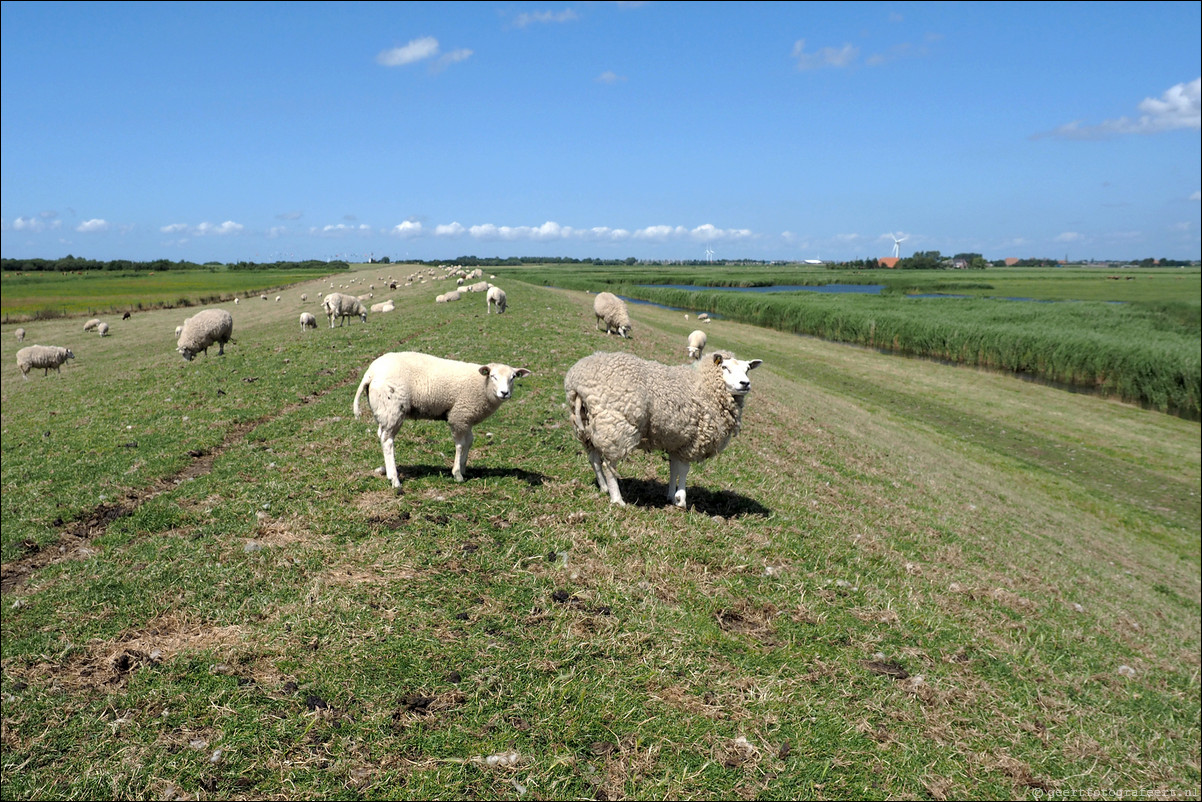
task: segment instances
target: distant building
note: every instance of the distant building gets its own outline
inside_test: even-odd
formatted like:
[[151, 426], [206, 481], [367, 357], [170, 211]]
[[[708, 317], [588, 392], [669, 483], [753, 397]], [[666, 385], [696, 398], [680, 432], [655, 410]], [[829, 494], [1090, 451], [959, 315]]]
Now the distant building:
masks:
[[1009, 257], [1004, 259], [1004, 264], [1007, 266], [1013, 266], [1017, 265], [1020, 260], [1019, 258]]
[[900, 257], [882, 257], [878, 259], [878, 264], [883, 267], [890, 269], [894, 269], [900, 260]]

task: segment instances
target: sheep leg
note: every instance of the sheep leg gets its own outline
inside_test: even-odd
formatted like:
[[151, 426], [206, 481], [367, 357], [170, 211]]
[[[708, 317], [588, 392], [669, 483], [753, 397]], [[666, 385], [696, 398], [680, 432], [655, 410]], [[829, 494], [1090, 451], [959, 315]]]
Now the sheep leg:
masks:
[[686, 498], [685, 481], [690, 468], [690, 463], [670, 456], [670, 476], [667, 494], [668, 501], [678, 507], [687, 508]]
[[383, 427], [378, 427], [378, 435], [381, 443], [385, 464], [386, 476], [394, 488], [400, 490], [400, 482], [396, 466], [394, 444], [395, 432], [386, 431]]
[[466, 461], [473, 439], [472, 428], [452, 430], [455, 446], [455, 455], [452, 472], [456, 482], [463, 482], [465, 478], [464, 473], [466, 465]]
[[608, 493], [611, 503], [620, 506], [626, 506], [621, 495], [617, 475], [612, 465], [602, 457], [598, 450], [590, 450], [590, 459], [598, 476], [598, 482], [602, 491]]
[[603, 492], [608, 492], [608, 486], [606, 477], [603, 468], [603, 459], [599, 451], [595, 449], [590, 449], [588, 455], [589, 460], [594, 470], [596, 479], [599, 489]]

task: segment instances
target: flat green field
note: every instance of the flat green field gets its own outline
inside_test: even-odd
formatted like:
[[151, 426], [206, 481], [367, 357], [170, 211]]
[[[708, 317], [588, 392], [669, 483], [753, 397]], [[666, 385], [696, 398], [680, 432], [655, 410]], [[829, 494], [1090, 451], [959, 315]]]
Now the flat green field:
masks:
[[[330, 280], [288, 286], [281, 301], [232, 303], [235, 343], [186, 364], [174, 350], [173, 328], [192, 310], [152, 309], [112, 323], [111, 337], [81, 332], [84, 316], [24, 322], [28, 342], [70, 346], [77, 356], [58, 373], [19, 375], [13, 323], [0, 327], [0, 546], [2, 550], [0, 792], [4, 799], [648, 799], [1097, 799], [1129, 788], [1157, 798], [1196, 798], [1201, 781], [1202, 435], [1197, 421], [987, 371], [898, 356], [722, 319], [704, 324], [675, 310], [633, 303], [634, 336], [626, 341], [597, 331], [587, 288], [552, 288], [518, 268], [491, 270], [510, 300], [506, 315], [487, 314], [482, 295], [436, 305], [448, 283], [430, 278], [394, 292], [396, 312], [303, 332], [297, 322]], [[572, 363], [600, 349], [683, 363], [687, 333], [703, 325], [713, 348], [760, 360], [740, 432], [723, 454], [689, 472], [688, 511], [666, 505], [667, 459], [640, 451], [619, 466], [626, 508], [609, 504], [569, 426], [562, 381]], [[383, 461], [374, 423], [350, 412], [362, 371], [382, 352], [413, 350], [474, 362], [501, 361], [533, 370], [495, 415], [477, 426], [464, 484], [451, 479], [452, 436], [443, 422], [406, 422], [395, 443], [403, 490], [398, 496], [375, 470]], [[417, 271], [416, 266], [353, 267], [359, 286]]]

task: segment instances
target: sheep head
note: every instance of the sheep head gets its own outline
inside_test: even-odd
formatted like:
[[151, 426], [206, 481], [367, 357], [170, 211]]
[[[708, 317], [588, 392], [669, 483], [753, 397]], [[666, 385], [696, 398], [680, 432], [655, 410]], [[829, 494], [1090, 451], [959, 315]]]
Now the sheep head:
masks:
[[486, 377], [492, 398], [498, 401], [503, 401], [509, 398], [512, 393], [513, 384], [516, 379], [532, 375], [530, 370], [523, 368], [514, 368], [508, 365], [497, 363], [491, 363], [480, 366], [479, 371], [482, 376]]
[[721, 369], [723, 378], [730, 393], [734, 396], [743, 396], [749, 393], [751, 389], [751, 384], [748, 373], [762, 364], [762, 360], [758, 359], [748, 360], [739, 360], [730, 355], [718, 352], [712, 355], [713, 364]]

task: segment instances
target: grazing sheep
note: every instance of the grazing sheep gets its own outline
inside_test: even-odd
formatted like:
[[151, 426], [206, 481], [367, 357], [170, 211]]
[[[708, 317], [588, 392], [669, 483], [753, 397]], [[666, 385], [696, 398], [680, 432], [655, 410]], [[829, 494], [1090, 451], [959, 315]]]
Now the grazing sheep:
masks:
[[302, 331], [311, 328], [316, 329], [318, 324], [315, 316], [307, 312], [305, 312], [300, 314], [300, 324]]
[[101, 320], [94, 318], [87, 321], [84, 325], [83, 330], [86, 331], [91, 331], [99, 327]]
[[307, 300], [307, 293], [302, 293], [300, 297], [301, 302], [306, 302]]
[[494, 286], [490, 286], [487, 292], [486, 303], [486, 307], [487, 313], [491, 313], [494, 302], [497, 308], [498, 314], [504, 313], [507, 308], [507, 298], [506, 294], [501, 288]]
[[15, 332], [15, 337], [19, 342], [24, 340], [26, 333], [25, 328], [18, 328]]
[[392, 352], [383, 355], [372, 362], [365, 373], [354, 398], [353, 413], [357, 419], [360, 414], [360, 398], [366, 389], [368, 402], [378, 424], [378, 435], [384, 455], [386, 476], [395, 488], [401, 488], [395, 461], [394, 440], [405, 418], [448, 421], [456, 447], [452, 473], [456, 481], [462, 482], [467, 458], [473, 439], [472, 427], [489, 417], [512, 393], [514, 380], [531, 375], [529, 370], [498, 363], [481, 365], [445, 359], [417, 352]]
[[239, 298], [235, 298], [233, 302], [236, 306], [239, 302]]
[[179, 336], [182, 332], [183, 328], [183, 324], [176, 326], [174, 333], [175, 338], [178, 340]]
[[224, 344], [230, 341], [233, 327], [233, 318], [227, 311], [213, 308], [204, 310], [185, 320], [177, 342], [177, 350], [187, 361], [191, 361], [197, 353], [203, 352], [207, 355], [207, 348], [215, 343], [219, 345], [218, 355], [224, 355]]
[[670, 458], [670, 474], [667, 493], [669, 503], [686, 508], [685, 480], [691, 464], [711, 458], [721, 452], [738, 432], [745, 399], [750, 390], [749, 371], [761, 365], [763, 360], [740, 361], [727, 352], [719, 351], [690, 365], [668, 366], [624, 353], [596, 353], [580, 360], [568, 370], [564, 382], [571, 425], [585, 447], [598, 484], [614, 504], [623, 505], [615, 466], [637, 448], [665, 451]]
[[707, 337], [706, 333], [700, 330], [695, 330], [688, 335], [687, 346], [687, 352], [690, 359], [698, 361], [703, 353], [707, 342]]
[[275, 302], [277, 302], [277, 303], [281, 301], [281, 296], [277, 295], [275, 298]]
[[260, 296], [261, 300], [266, 301], [268, 300], [268, 296], [265, 294], [263, 294]]
[[605, 334], [616, 333], [625, 339], [629, 334], [632, 327], [625, 303], [622, 299], [609, 292], [602, 292], [597, 295], [594, 302], [594, 310], [598, 324], [597, 328], [601, 329], [601, 323], [605, 324]]
[[28, 380], [28, 374], [31, 369], [38, 368], [44, 369], [44, 376], [48, 375], [48, 371], [51, 367], [61, 374], [61, 365], [69, 359], [76, 358], [69, 348], [54, 346], [32, 345], [19, 349], [16, 355], [16, 360], [24, 379]]
[[341, 327], [351, 316], [356, 315], [365, 323], [367, 319], [368, 310], [358, 298], [341, 293], [336, 292], [326, 295], [322, 302], [323, 308], [329, 319], [330, 327], [334, 328], [334, 320], [337, 316]]
[[697, 314], [697, 319], [703, 322], [708, 323], [710, 322], [710, 316], [706, 312], [702, 312]]
[[109, 327], [107, 323], [101, 322], [97, 328], [99, 336], [103, 337], [107, 336], [109, 331]]

